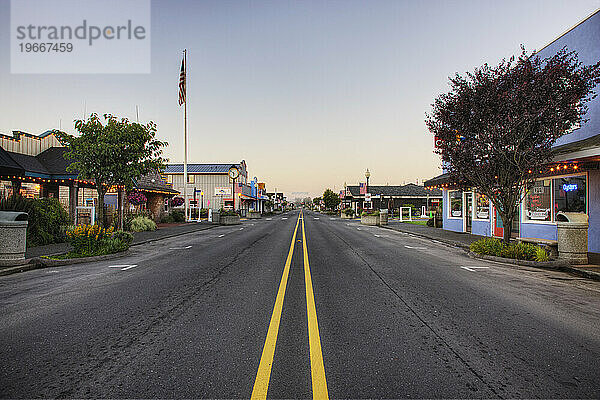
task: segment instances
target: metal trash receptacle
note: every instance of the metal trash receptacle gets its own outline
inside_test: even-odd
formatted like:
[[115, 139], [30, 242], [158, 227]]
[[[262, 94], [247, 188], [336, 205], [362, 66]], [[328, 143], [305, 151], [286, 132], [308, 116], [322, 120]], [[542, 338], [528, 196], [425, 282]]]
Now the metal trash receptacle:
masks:
[[556, 214], [557, 226], [557, 235], [559, 258], [567, 260], [574, 264], [588, 264], [588, 215], [583, 213], [569, 212], [560, 212]]
[[8, 211], [0, 211], [0, 266], [9, 266], [21, 264], [25, 257], [27, 228], [28, 224], [28, 214], [24, 212]]

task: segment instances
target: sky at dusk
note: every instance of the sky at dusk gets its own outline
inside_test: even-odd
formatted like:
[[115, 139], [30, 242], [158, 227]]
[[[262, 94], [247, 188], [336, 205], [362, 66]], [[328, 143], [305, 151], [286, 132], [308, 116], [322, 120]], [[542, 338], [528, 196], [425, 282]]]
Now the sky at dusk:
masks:
[[[188, 48], [188, 94], [189, 162], [247, 162], [250, 176], [266, 182], [269, 191], [322, 193], [327, 186], [338, 191], [344, 183], [355, 184], [363, 180], [366, 167], [371, 171], [371, 184], [401, 184], [430, 178], [440, 173], [438, 157], [432, 153], [433, 141], [424, 124], [425, 115], [436, 96], [448, 90], [448, 76], [518, 53], [521, 43], [529, 50], [539, 49], [600, 7], [600, 0], [438, 1], [153, 1], [151, 11], [151, 74], [11, 74], [9, 49], [10, 1], [0, 0], [0, 134], [20, 130], [36, 134], [62, 126], [63, 130], [74, 133], [73, 120], [83, 116], [85, 103], [87, 112], [108, 113], [136, 120], [135, 106], [139, 106], [141, 123], [152, 119], [158, 126], [159, 138], [170, 143], [164, 154], [173, 162], [183, 161], [183, 110], [178, 105], [178, 80], [183, 48]], [[99, 63], [115, 63], [119, 59], [101, 58]]]

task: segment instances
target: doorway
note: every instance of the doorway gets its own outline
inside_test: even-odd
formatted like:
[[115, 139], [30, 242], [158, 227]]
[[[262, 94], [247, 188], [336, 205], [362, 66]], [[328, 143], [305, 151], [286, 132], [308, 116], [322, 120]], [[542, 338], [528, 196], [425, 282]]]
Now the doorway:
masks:
[[465, 195], [465, 206], [466, 204], [465, 217], [466, 221], [465, 222], [465, 232], [470, 233], [472, 232], [472, 228], [473, 206], [473, 193], [471, 192], [466, 192]]

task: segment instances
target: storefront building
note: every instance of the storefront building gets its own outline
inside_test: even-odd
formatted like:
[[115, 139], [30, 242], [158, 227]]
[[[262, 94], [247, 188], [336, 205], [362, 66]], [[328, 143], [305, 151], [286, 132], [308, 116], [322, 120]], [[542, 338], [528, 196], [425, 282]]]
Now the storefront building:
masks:
[[[562, 212], [586, 213], [589, 219], [588, 240], [588, 251], [592, 253], [600, 253], [600, 97], [588, 102], [587, 122], [578, 127], [572, 132], [560, 138], [553, 147], [553, 162], [545, 166], [543, 176], [537, 180], [518, 207], [518, 215], [513, 224], [513, 236], [527, 239], [553, 241], [557, 241], [557, 213]], [[443, 219], [444, 229], [460, 232], [469, 232], [477, 235], [502, 237], [504, 227], [492, 204], [474, 188], [469, 190], [455, 190], [449, 177], [445, 174], [425, 182], [425, 186], [431, 188], [441, 188], [444, 196]], [[600, 12], [597, 12], [539, 51], [538, 55], [543, 58], [551, 56], [565, 46], [570, 50], [575, 50], [583, 64], [593, 64], [600, 60]]]
[[[168, 164], [162, 175], [183, 197], [185, 187], [187, 191], [187, 199], [189, 207], [209, 208], [213, 209], [232, 208], [234, 197], [236, 210], [248, 208], [247, 201], [251, 194], [248, 184], [248, 173], [246, 163], [243, 159], [240, 163], [214, 164], [201, 164], [193, 163], [187, 165], [187, 189], [184, 183], [183, 164]], [[235, 187], [227, 172], [232, 166], [237, 167], [240, 172]]]
[[428, 211], [436, 209], [440, 203], [442, 198], [442, 191], [437, 189], [427, 190], [422, 186], [410, 183], [402, 186], [392, 186], [388, 185], [384, 186], [370, 185], [367, 188], [366, 184], [362, 183], [356, 186], [352, 185], [345, 187], [345, 196], [341, 195], [341, 208], [351, 208], [356, 212], [360, 209], [387, 209], [397, 214], [400, 207], [405, 207], [409, 206], [418, 210], [423, 210]]

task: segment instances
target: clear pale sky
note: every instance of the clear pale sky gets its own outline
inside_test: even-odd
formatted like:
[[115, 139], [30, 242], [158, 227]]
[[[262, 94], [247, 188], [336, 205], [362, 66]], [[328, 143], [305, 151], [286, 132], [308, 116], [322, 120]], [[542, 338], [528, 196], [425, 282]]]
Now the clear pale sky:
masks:
[[82, 116], [85, 102], [88, 112], [111, 113], [135, 120], [135, 105], [140, 107], [140, 121], [154, 120], [158, 125], [160, 139], [170, 143], [165, 153], [172, 163], [183, 161], [183, 113], [177, 102], [179, 70], [183, 48], [188, 48], [189, 162], [237, 162], [245, 158], [251, 176], [266, 182], [268, 190], [320, 194], [327, 186], [338, 191], [344, 183], [353, 184], [363, 180], [366, 167], [372, 172], [370, 184], [400, 184], [431, 178], [439, 173], [439, 160], [432, 152], [432, 139], [425, 126], [423, 116], [436, 96], [447, 90], [448, 76], [518, 53], [521, 42], [528, 50], [539, 49], [600, 7], [600, 0], [436, 1], [219, 1], [152, 1], [152, 74], [126, 75], [10, 75], [9, 41], [10, 1], [0, 0], [0, 133], [9, 134], [15, 129], [37, 134], [59, 126], [73, 133], [73, 120]]

